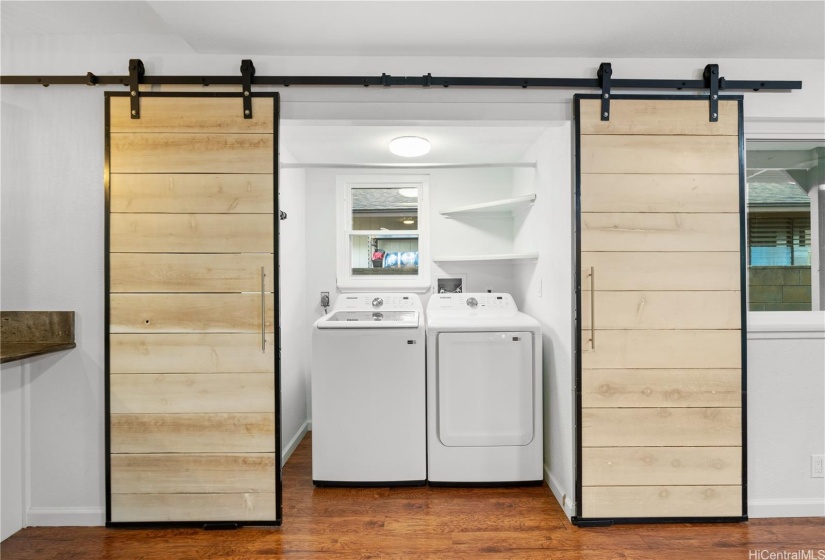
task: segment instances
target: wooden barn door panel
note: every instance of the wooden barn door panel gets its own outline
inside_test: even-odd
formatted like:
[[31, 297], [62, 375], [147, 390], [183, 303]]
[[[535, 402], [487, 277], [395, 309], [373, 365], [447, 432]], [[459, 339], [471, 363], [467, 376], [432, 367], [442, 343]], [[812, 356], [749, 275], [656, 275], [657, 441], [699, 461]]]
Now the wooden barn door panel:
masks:
[[580, 97], [578, 102], [579, 296], [578, 416], [579, 420], [579, 515], [582, 520], [637, 518], [735, 518], [747, 515], [743, 508], [743, 371], [742, 312], [740, 100], [720, 100], [718, 123], [708, 122], [708, 100], [611, 98], [610, 121], [601, 121], [601, 99]]
[[224, 522], [276, 524], [280, 522], [277, 354], [276, 197], [277, 96], [253, 98], [253, 119], [243, 119], [241, 96], [221, 97], [201, 95], [161, 96], [141, 95], [141, 119], [131, 119], [129, 97], [107, 96], [107, 402], [109, 523]]

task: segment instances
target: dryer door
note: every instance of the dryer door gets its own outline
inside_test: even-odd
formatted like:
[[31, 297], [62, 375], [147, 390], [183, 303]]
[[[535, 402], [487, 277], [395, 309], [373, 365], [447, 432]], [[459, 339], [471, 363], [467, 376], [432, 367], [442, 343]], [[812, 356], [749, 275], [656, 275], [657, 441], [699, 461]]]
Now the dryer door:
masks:
[[532, 442], [534, 414], [533, 351], [532, 332], [477, 332], [473, 333], [439, 333], [438, 340], [437, 398], [438, 402], [438, 434], [442, 445], [458, 447], [523, 446]]

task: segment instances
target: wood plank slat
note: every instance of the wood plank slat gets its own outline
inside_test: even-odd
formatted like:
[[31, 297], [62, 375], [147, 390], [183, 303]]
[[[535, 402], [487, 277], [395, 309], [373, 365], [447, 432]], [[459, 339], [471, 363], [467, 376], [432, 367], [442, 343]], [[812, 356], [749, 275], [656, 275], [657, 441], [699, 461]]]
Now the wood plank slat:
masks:
[[275, 379], [272, 373], [237, 373], [221, 374], [217, 373], [195, 374], [145, 374], [111, 374], [110, 379], [110, 409], [112, 414], [128, 413], [159, 414], [186, 413], [240, 413], [275, 412]]
[[738, 136], [738, 100], [720, 100], [718, 106], [718, 122], [710, 122], [708, 116], [708, 100], [670, 100], [666, 101], [654, 100], [612, 99], [610, 103], [610, 121], [601, 121], [601, 99], [582, 99], [580, 103], [580, 134], [585, 135], [601, 134], [648, 135]]
[[582, 447], [648, 447], [652, 446], [719, 447], [742, 445], [742, 413], [741, 408], [582, 408]]
[[110, 373], [251, 373], [274, 372], [275, 362], [274, 347], [275, 339], [272, 333], [266, 334], [265, 352], [261, 352], [261, 334], [191, 334], [110, 334]]
[[274, 249], [274, 220], [271, 214], [129, 214], [119, 213], [110, 215], [110, 252], [163, 253], [272, 253]]
[[581, 213], [581, 251], [635, 252], [657, 251], [680, 252], [684, 251], [699, 252], [734, 252], [739, 250], [740, 242], [739, 238], [740, 222], [738, 214], [651, 213]]
[[[114, 133], [127, 132], [183, 132], [214, 133], [271, 133], [274, 128], [274, 99], [265, 97], [253, 97], [252, 102], [253, 119], [244, 119], [242, 97], [211, 97], [207, 98], [185, 97], [157, 97], [145, 96], [140, 99], [141, 107], [140, 119], [132, 119], [130, 112], [130, 99], [126, 97], [110, 97], [110, 131]], [[233, 86], [233, 91], [239, 93], [237, 86]], [[210, 86], [210, 91], [217, 86]]]
[[740, 407], [742, 402], [741, 381], [741, 369], [584, 369], [581, 376], [582, 407], [587, 408], [617, 408], [628, 407], [632, 408], [671, 407]]
[[648, 136], [618, 135], [585, 135], [580, 138], [581, 153], [580, 162], [581, 173], [586, 174], [606, 173], [618, 174], [739, 174], [739, 161], [738, 138], [734, 136]]
[[194, 174], [190, 173], [142, 174], [110, 174], [110, 211], [114, 213], [265, 213], [272, 214], [274, 210], [274, 191], [273, 174]]
[[716, 175], [710, 174], [632, 174], [582, 174], [580, 188], [581, 212], [608, 212], [652, 213], [661, 212], [728, 213], [739, 215], [739, 178], [737, 174]]
[[112, 494], [173, 494], [268, 493], [275, 493], [276, 463], [274, 453], [247, 454], [230, 454], [220, 453], [200, 454], [178, 453], [155, 453], [151, 454], [112, 454], [110, 466]]
[[235, 254], [115, 253], [110, 253], [110, 293], [127, 292], [190, 292], [253, 292], [261, 289], [261, 267], [264, 268], [265, 292], [274, 292], [274, 256], [270, 254]]
[[639, 486], [662, 485], [687, 486], [694, 485], [740, 485], [742, 481], [742, 447], [600, 447], [582, 449], [582, 486]]
[[[673, 290], [702, 291], [740, 291], [740, 252], [593, 252], [581, 251], [582, 269], [588, 271], [591, 266], [595, 268], [596, 290], [619, 291]], [[582, 289], [590, 289], [589, 278], [582, 277]]]
[[[246, 333], [275, 332], [274, 293], [240, 293], [236, 294], [110, 294], [110, 333], [116, 333]], [[265, 302], [264, 318], [262, 323], [262, 295]]]
[[702, 486], [645, 486], [583, 487], [582, 492], [582, 514], [584, 518], [663, 517], [737, 517], [743, 515], [742, 506], [742, 486]]
[[[596, 340], [595, 351], [586, 344], [582, 352], [582, 369], [736, 369], [741, 368], [742, 339], [740, 330], [601, 330], [597, 329], [595, 333]], [[583, 335], [583, 342], [590, 339]]]
[[[741, 293], [737, 291], [646, 291], [642, 292], [620, 291], [604, 291], [598, 289], [601, 278], [597, 271], [596, 281], [597, 289], [593, 297], [595, 305], [595, 324], [598, 329], [654, 329], [739, 329], [741, 325]], [[582, 329], [589, 331], [591, 326], [591, 295], [589, 289], [583, 290], [581, 300], [582, 306], [581, 321]]]
[[157, 522], [180, 521], [274, 521], [276, 517], [276, 502], [274, 493], [202, 494], [112, 494], [112, 522]]
[[209, 414], [111, 414], [110, 429], [111, 453], [213, 453], [217, 451], [224, 453], [275, 453], [275, 415], [271, 413], [213, 413]]
[[110, 133], [110, 173], [274, 173], [274, 134], [225, 134], [165, 133]]

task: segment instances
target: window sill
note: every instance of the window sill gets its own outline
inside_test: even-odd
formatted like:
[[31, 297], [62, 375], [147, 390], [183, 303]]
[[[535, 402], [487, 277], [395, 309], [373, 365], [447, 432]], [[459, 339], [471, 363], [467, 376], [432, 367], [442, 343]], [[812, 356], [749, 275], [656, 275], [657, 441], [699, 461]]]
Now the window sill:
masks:
[[345, 280], [337, 283], [337, 288], [342, 293], [357, 292], [398, 292], [427, 293], [431, 288], [430, 283], [421, 279], [397, 278], [368, 278], [370, 279]]
[[825, 311], [769, 311], [767, 312], [748, 312], [747, 320], [748, 339], [803, 338], [825, 338]]

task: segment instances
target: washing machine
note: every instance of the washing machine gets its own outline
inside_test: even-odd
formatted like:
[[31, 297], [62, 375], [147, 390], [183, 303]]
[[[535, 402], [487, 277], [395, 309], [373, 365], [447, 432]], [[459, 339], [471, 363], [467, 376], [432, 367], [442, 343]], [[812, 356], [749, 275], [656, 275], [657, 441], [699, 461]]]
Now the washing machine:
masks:
[[425, 326], [421, 301], [417, 295], [402, 293], [361, 293], [339, 295], [331, 312], [315, 322], [312, 335], [311, 399], [312, 403], [312, 481], [318, 486], [367, 486], [422, 485], [426, 483], [426, 415]]
[[428, 479], [431, 485], [481, 485], [540, 484], [543, 478], [542, 363], [542, 341], [540, 324], [533, 318], [519, 311], [511, 295], [504, 293], [466, 293], [462, 294], [433, 294], [427, 306]]

